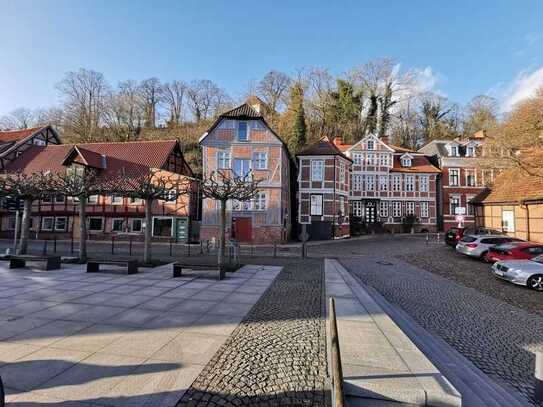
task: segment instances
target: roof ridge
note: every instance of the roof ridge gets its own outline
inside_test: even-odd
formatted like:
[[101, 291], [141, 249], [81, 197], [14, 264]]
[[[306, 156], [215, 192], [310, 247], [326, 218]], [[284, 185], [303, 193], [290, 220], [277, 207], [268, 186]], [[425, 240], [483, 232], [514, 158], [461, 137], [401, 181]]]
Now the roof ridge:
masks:
[[25, 132], [33, 131], [35, 132], [44, 128], [48, 127], [48, 125], [43, 125], [43, 126], [24, 128], [26, 129], [7, 130], [0, 130], [0, 133], [6, 133]]
[[76, 146], [95, 145], [102, 144], [100, 145], [123, 144], [146, 143], [158, 143], [177, 142], [177, 139], [169, 139], [167, 140], [150, 140], [128, 141], [123, 141], [105, 142], [107, 141], [101, 142], [79, 143], [52, 144], [49, 144], [48, 147], [61, 146]]

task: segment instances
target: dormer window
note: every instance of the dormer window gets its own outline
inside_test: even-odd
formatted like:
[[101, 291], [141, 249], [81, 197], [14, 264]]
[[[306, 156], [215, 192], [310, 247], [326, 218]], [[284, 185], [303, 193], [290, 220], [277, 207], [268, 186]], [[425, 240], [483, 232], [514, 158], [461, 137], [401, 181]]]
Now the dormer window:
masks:
[[238, 129], [237, 133], [238, 137], [238, 141], [248, 141], [248, 125], [246, 121], [239, 121], [238, 124]]
[[475, 147], [471, 146], [467, 146], [469, 147], [466, 147], [466, 157], [475, 157]]
[[401, 156], [400, 161], [402, 167], [411, 167], [412, 165], [412, 158], [410, 155], [406, 154], [406, 155]]
[[459, 156], [459, 150], [458, 146], [450, 146], [449, 148], [450, 152], [450, 156], [455, 157]]

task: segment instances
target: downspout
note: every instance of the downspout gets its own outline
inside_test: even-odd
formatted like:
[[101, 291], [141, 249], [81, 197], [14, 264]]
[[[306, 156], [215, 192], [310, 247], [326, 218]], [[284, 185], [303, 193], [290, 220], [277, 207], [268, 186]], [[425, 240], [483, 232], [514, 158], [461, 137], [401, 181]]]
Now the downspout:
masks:
[[[333, 197], [333, 225], [333, 239], [335, 240], [336, 233], [335, 232], [336, 226], [335, 228], [336, 218], [336, 156], [334, 156], [334, 181], [333, 186], [334, 184], [333, 192], [334, 190]], [[324, 205], [324, 198], [323, 200], [323, 207]], [[325, 175], [323, 179], [326, 179]]]
[[530, 238], [530, 221], [529, 208], [529, 204], [525, 201], [521, 201], [520, 204], [521, 208], [525, 209], [526, 211], [526, 240], [528, 241], [532, 240]]

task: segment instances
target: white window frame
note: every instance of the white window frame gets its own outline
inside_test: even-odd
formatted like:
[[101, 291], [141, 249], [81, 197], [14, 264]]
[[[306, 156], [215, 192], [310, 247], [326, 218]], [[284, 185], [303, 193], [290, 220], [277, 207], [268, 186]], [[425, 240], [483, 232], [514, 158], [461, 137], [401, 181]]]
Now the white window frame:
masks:
[[[244, 177], [248, 175], [246, 174], [249, 174], [252, 168], [252, 160], [244, 158], [235, 158], [234, 161], [233, 169], [234, 173], [237, 177]], [[236, 162], [240, 162], [247, 163], [249, 167], [247, 171], [241, 171], [243, 172], [242, 174], [238, 174], [236, 171]], [[241, 169], [244, 170], [244, 168]]]
[[141, 198], [130, 197], [129, 200], [129, 204], [132, 205], [142, 205], [143, 203], [143, 199]]
[[365, 176], [366, 182], [366, 190], [369, 191], [375, 191], [375, 175], [371, 174], [369, 174]]
[[351, 201], [352, 215], [358, 217], [362, 217], [363, 213], [363, 202], [359, 200]]
[[[92, 217], [88, 217], [88, 231], [91, 232], [103, 232], [104, 230], [105, 222], [104, 217], [100, 217], [90, 216]], [[90, 224], [92, 219], [100, 219], [101, 221], [101, 229], [91, 229]]]
[[[55, 217], [54, 224], [54, 230], [57, 231], [61, 232], [63, 231], [67, 231], [68, 223], [68, 218], [65, 216], [58, 216], [60, 217]], [[59, 219], [63, 219], [64, 221], [64, 226], [63, 228], [59, 228], [57, 223]]]
[[170, 237], [173, 237], [175, 234], [175, 221], [174, 217], [170, 216], [153, 216], [152, 221], [152, 228], [151, 233], [152, 231], [152, 236], [155, 237], [154, 230], [155, 220], [160, 219], [158, 220], [167, 219], [171, 219], [171, 232]]
[[453, 200], [457, 200], [458, 201], [458, 205], [455, 207], [461, 207], [461, 196], [457, 194], [452, 194], [454, 195], [449, 195], [449, 214], [452, 215], [456, 215], [455, 211], [453, 208]]
[[389, 179], [388, 175], [379, 175], [379, 190], [382, 191], [388, 191], [388, 187]]
[[[508, 232], [515, 232], [515, 214], [514, 210], [502, 210], [502, 227], [503, 231]], [[509, 219], [506, 219], [506, 214], [507, 214]]]
[[470, 200], [474, 198], [476, 196], [474, 195], [466, 195], [466, 214], [469, 216], [475, 216], [475, 206], [472, 204], [470, 204]]
[[415, 177], [412, 175], [406, 175], [405, 178], [404, 188], [405, 192], [414, 192], [415, 190]]
[[311, 181], [315, 181], [320, 182], [324, 181], [324, 173], [325, 171], [324, 160], [320, 159], [312, 159], [311, 162], [310, 175]]
[[87, 203], [90, 204], [98, 204], [99, 198], [97, 194], [93, 194], [95, 195], [89, 195], [87, 199]]
[[[43, 231], [54, 231], [55, 221], [53, 216], [46, 216], [41, 218], [41, 226], [40, 230]], [[49, 228], [45, 228], [44, 226], [45, 220], [50, 220], [51, 224]]]
[[268, 168], [268, 156], [267, 152], [255, 152], [253, 155], [254, 166], [252, 167], [256, 170], [267, 170]]
[[399, 175], [393, 175], [392, 178], [392, 191], [395, 192], [400, 192], [402, 189], [402, 177]]
[[231, 156], [230, 151], [218, 151], [217, 154], [217, 168], [220, 169], [230, 169], [231, 167]]
[[[119, 233], [123, 233], [126, 231], [126, 227], [125, 220], [124, 218], [112, 218], [111, 229], [112, 232]], [[121, 221], [122, 225], [122, 229], [120, 230], [116, 230], [114, 229], [115, 221]]]
[[[250, 139], [250, 127], [248, 122], [243, 120], [237, 122], [236, 135], [237, 141], [244, 142], [248, 142]], [[246, 129], [246, 137], [245, 139], [241, 139], [240, 136], [240, 125], [241, 123], [245, 123]]]
[[342, 162], [340, 162], [339, 171], [339, 182], [343, 184], [344, 182], [345, 184], [345, 172], [346, 174], [345, 168], [345, 164]]
[[[471, 187], [476, 187], [477, 185], [477, 177], [476, 170], [474, 169], [466, 169], [464, 170], [465, 174], [465, 185]], [[473, 177], [473, 184], [470, 184], [469, 179], [469, 175], [472, 175]]]
[[352, 187], [353, 191], [361, 191], [363, 187], [363, 175], [359, 174], [353, 174], [352, 177]]
[[324, 204], [323, 195], [319, 194], [311, 194], [310, 197], [310, 216], [323, 216], [323, 206]]
[[[143, 231], [143, 227], [144, 219], [140, 218], [132, 218], [130, 221], [130, 231], [133, 233], [142, 233]], [[134, 221], [138, 221], [140, 222], [140, 226], [139, 230], [134, 230]]]
[[48, 196], [44, 196], [41, 200], [41, 203], [44, 204], [52, 204], [53, 202], [53, 196], [51, 195], [46, 195]]
[[423, 218], [428, 218], [429, 216], [429, 203], [427, 202], [424, 201], [420, 202], [420, 217]]
[[405, 201], [405, 214], [408, 215], [414, 215], [415, 213], [415, 202], [411, 201], [407, 201], [406, 203]]
[[339, 195], [339, 206], [338, 211], [340, 215], [341, 216], [345, 216], [346, 213], [345, 208], [345, 197], [341, 195], [340, 197]]
[[[123, 205], [124, 201], [124, 200], [123, 196], [119, 195], [111, 195], [111, 204], [116, 206]], [[120, 202], [118, 201], [120, 198]]]
[[[61, 194], [57, 194], [56, 196], [55, 194], [54, 203], [57, 204], [64, 204], [66, 202], [66, 198], [65, 195]], [[63, 199], [60, 200], [58, 199], [59, 197]]]
[[[459, 168], [449, 168], [449, 186], [460, 186], [460, 176], [461, 172]], [[456, 179], [457, 179], [457, 183], [453, 184], [452, 182], [453, 178], [453, 173], [455, 173], [457, 174]]]
[[422, 175], [420, 176], [419, 177], [419, 191], [422, 192], [429, 192], [429, 177], [426, 175]]
[[259, 211], [265, 211], [267, 208], [267, 196], [266, 192], [258, 192], [255, 197], [254, 202], [254, 210]]
[[356, 165], [363, 165], [363, 154], [359, 152], [355, 152], [354, 154], [353, 152], [353, 164]]
[[455, 145], [451, 145], [449, 148], [450, 156], [453, 157], [458, 157], [459, 155], [459, 146]]
[[375, 151], [375, 141], [373, 140], [368, 140], [366, 144], [367, 146], [367, 150], [373, 151], [374, 149]]
[[476, 156], [475, 151], [476, 151], [474, 146], [467, 146], [466, 149], [466, 157], [474, 157]]
[[404, 158], [401, 158], [401, 166], [404, 167], [410, 167], [412, 166], [412, 162], [411, 158], [406, 157], [402, 157]]
[[374, 153], [368, 153], [367, 156], [367, 165], [370, 166], [374, 166], [376, 165], [375, 161], [375, 157], [376, 158]]
[[397, 218], [402, 216], [402, 202], [400, 201], [393, 201], [392, 204], [392, 216]]
[[388, 216], [389, 210], [389, 206], [388, 201], [380, 201], [379, 206], [379, 216], [382, 218], [387, 218]]

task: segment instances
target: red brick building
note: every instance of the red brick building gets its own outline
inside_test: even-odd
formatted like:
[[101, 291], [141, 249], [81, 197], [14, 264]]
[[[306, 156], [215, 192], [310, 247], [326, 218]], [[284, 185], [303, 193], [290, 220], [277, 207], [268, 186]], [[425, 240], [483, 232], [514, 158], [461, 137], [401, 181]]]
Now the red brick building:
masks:
[[[290, 161], [288, 151], [280, 138], [266, 122], [261, 112], [262, 108], [261, 102], [252, 97], [250, 101], [220, 115], [207, 132], [200, 138], [203, 160], [203, 175], [208, 178], [213, 171], [220, 171], [241, 177], [250, 171], [256, 179], [261, 179], [260, 190], [256, 198], [248, 202], [227, 202], [227, 238], [245, 242], [263, 243], [284, 242], [289, 238], [291, 224], [290, 183]], [[200, 231], [201, 239], [219, 238], [219, 202], [204, 198], [202, 206], [202, 221]]]
[[360, 219], [367, 225], [381, 225], [386, 230], [398, 232], [402, 231], [405, 219], [408, 215], [412, 215], [418, 220], [414, 226], [415, 231], [435, 231], [437, 227], [437, 182], [441, 171], [429, 161], [424, 154], [389, 144], [387, 139], [380, 139], [373, 135], [369, 135], [353, 145], [343, 144], [341, 139], [335, 138], [334, 143], [352, 162], [349, 200], [351, 208], [351, 215]]
[[[71, 145], [30, 145], [17, 158], [6, 165], [5, 172], [14, 172], [21, 171], [29, 174], [47, 171], [54, 173], [61, 173], [73, 167], [92, 168], [98, 172], [99, 176], [118, 176], [123, 170], [130, 174], [147, 173], [150, 169], [159, 170], [157, 175], [181, 179], [194, 174], [184, 159], [178, 140], [162, 141], [107, 143], [94, 143]], [[143, 201], [122, 196], [102, 196], [97, 195], [89, 197], [87, 208], [89, 238], [98, 240], [114, 237], [141, 239], [145, 225]], [[78, 237], [79, 229], [79, 221], [77, 201], [70, 197], [60, 195], [34, 202], [32, 208], [31, 238], [49, 238], [54, 235], [60, 238]], [[189, 238], [190, 219], [196, 214], [196, 200], [194, 196], [185, 195], [171, 201], [155, 201], [153, 209], [153, 235], [156, 239], [173, 238], [184, 241]], [[12, 236], [15, 225], [14, 214], [0, 211], [0, 232], [4, 237]]]
[[308, 238], [317, 240], [350, 237], [349, 216], [349, 201], [351, 160], [339, 150], [337, 146], [325, 137], [318, 142], [308, 147], [297, 155], [298, 165], [298, 222], [302, 225], [307, 225]]
[[475, 210], [470, 201], [482, 191], [488, 185], [492, 183], [498, 171], [493, 169], [484, 170], [479, 167], [479, 161], [483, 155], [484, 133], [482, 131], [467, 139], [443, 140], [433, 140], [421, 148], [419, 152], [430, 156], [443, 172], [440, 180], [438, 200], [439, 204], [438, 219], [439, 229], [446, 231], [450, 228], [458, 226], [456, 219], [458, 213], [464, 216], [463, 226], [471, 226], [475, 225]]
[[0, 131], [0, 170], [2, 170], [12, 161], [18, 157], [28, 148], [32, 146], [45, 146], [51, 144], [61, 144], [60, 138], [56, 131], [50, 126], [39, 127], [21, 130], [7, 131]]

